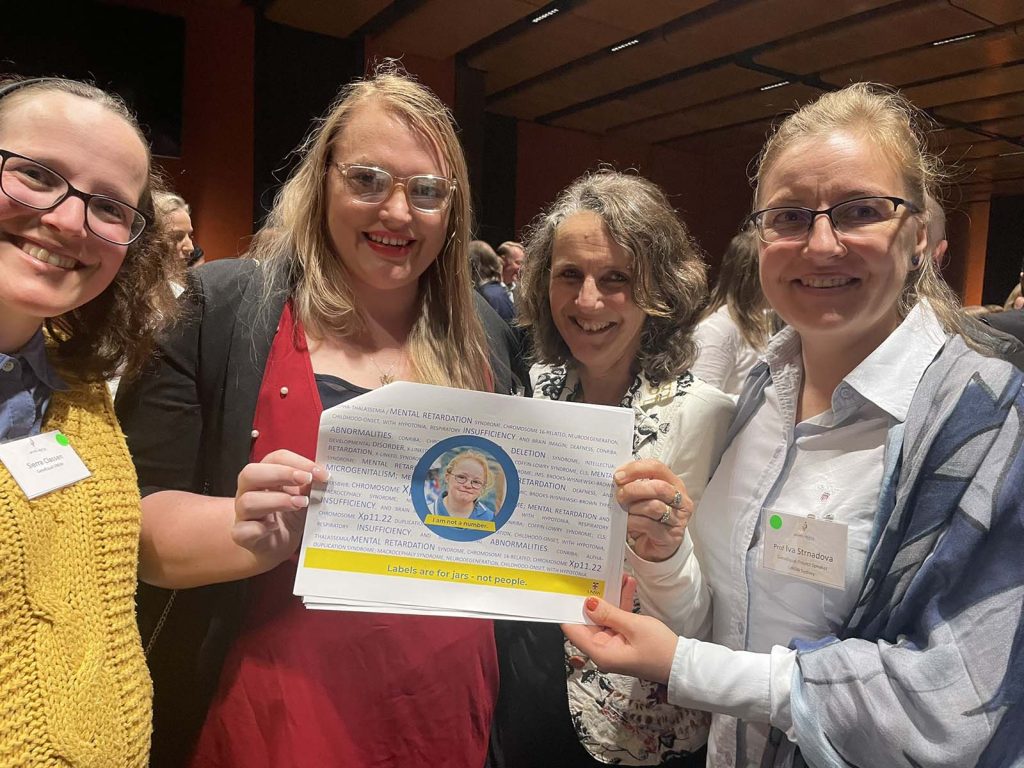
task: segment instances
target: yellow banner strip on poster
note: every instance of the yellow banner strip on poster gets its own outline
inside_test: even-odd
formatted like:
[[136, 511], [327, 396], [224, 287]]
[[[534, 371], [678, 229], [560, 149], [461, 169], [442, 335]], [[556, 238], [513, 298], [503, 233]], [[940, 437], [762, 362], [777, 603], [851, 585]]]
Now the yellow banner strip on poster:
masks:
[[583, 596], [603, 595], [605, 581], [575, 576], [504, 567], [454, 563], [447, 561], [315, 548], [309, 547], [306, 552], [304, 567], [377, 575], [384, 575], [459, 583], [467, 583], [516, 589]]
[[467, 529], [493, 532], [497, 531], [495, 522], [476, 519], [462, 518], [429, 514], [424, 518], [424, 523], [429, 526], [457, 527]]

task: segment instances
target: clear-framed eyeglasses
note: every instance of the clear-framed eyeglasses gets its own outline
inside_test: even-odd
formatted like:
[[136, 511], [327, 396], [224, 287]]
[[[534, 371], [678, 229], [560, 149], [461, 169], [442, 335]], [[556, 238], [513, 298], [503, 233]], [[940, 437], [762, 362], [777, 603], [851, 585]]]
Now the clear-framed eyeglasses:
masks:
[[70, 197], [78, 197], [85, 205], [85, 223], [88, 230], [105, 241], [119, 245], [129, 245], [141, 235], [148, 223], [146, 216], [132, 205], [108, 196], [81, 192], [59, 173], [36, 161], [16, 153], [0, 149], [0, 190], [13, 201], [32, 209], [43, 211], [52, 210]]
[[910, 213], [919, 213], [920, 209], [913, 203], [902, 198], [890, 196], [867, 196], [844, 201], [827, 209], [817, 210], [800, 207], [773, 207], [757, 211], [750, 215], [747, 221], [753, 224], [760, 239], [765, 243], [790, 242], [801, 242], [806, 240], [818, 216], [827, 216], [836, 232], [848, 236], [871, 236], [886, 232], [899, 214], [900, 206]]
[[389, 198], [396, 184], [402, 186], [410, 207], [424, 213], [434, 213], [442, 211], [448, 206], [456, 186], [455, 180], [446, 177], [427, 174], [398, 177], [383, 169], [372, 166], [344, 163], [334, 163], [345, 183], [346, 189], [356, 201], [368, 204], [378, 204]]

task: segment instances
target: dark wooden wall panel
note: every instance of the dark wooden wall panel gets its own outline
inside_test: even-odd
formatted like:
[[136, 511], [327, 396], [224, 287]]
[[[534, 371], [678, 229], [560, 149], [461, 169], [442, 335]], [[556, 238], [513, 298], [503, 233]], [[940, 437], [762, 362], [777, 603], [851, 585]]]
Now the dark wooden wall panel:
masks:
[[988, 28], [989, 24], [973, 15], [951, 6], [944, 0], [933, 0], [929, 2], [893, 6], [861, 23], [851, 22], [814, 35], [803, 36], [789, 44], [780, 45], [754, 58], [759, 63], [799, 74], [820, 72], [854, 61]]

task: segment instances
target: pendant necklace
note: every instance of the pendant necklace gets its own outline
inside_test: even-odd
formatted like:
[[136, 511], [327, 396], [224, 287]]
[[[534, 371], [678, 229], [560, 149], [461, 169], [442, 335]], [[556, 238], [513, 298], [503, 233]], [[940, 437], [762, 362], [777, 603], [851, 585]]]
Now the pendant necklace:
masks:
[[383, 386], [394, 382], [395, 378], [394, 371], [397, 364], [400, 359], [400, 354], [391, 364], [385, 372], [377, 362], [374, 354], [369, 355], [371, 361], [378, 372], [380, 385]]

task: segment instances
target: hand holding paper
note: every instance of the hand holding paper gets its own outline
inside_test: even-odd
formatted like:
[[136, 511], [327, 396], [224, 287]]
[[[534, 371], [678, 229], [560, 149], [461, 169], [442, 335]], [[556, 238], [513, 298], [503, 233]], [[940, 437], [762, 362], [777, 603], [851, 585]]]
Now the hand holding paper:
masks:
[[693, 504], [686, 492], [685, 484], [664, 464], [654, 460], [639, 460], [625, 464], [616, 470], [614, 478], [618, 486], [617, 499], [622, 508], [627, 511], [627, 536], [633, 550], [641, 558], [653, 562], [665, 561], [676, 552], [683, 540], [685, 529], [693, 513]]
[[626, 674], [654, 682], [668, 683], [678, 637], [656, 618], [631, 613], [636, 584], [631, 577], [623, 585], [620, 609], [596, 597], [589, 598], [584, 602], [585, 615], [597, 625], [562, 624], [562, 629], [569, 641], [592, 659], [602, 671]]
[[582, 621], [582, 603], [590, 594], [618, 600], [626, 532], [625, 521], [615, 502], [611, 473], [631, 454], [633, 414], [627, 409], [511, 397], [397, 381], [323, 412], [316, 458], [332, 475], [329, 484], [314, 484], [294, 588], [309, 608], [328, 610], [352, 610], [566, 622]]
[[249, 550], [270, 567], [276, 566], [298, 548], [302, 536], [312, 480], [326, 481], [330, 473], [311, 460], [287, 450], [279, 450], [268, 454], [261, 462], [247, 464], [239, 475], [235, 503], [235, 522], [232, 528], [232, 537], [236, 544]]

